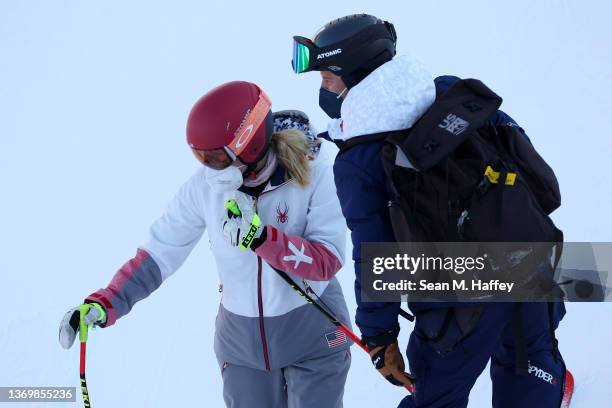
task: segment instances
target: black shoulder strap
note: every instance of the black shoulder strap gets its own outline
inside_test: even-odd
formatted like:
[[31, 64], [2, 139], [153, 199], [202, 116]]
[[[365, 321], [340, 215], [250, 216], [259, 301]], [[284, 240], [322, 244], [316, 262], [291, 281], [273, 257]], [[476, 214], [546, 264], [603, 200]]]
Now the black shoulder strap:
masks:
[[426, 170], [437, 164], [452, 152], [470, 136], [477, 129], [483, 126], [496, 111], [502, 103], [502, 99], [480, 81], [473, 79], [458, 80], [448, 91], [438, 97], [434, 103], [419, 120], [412, 129], [409, 137], [389, 141], [399, 146], [417, 169]]
[[357, 145], [370, 142], [385, 140], [390, 132], [386, 132], [384, 133], [378, 133], [355, 137], [350, 139], [346, 141], [338, 140], [334, 140], [334, 143], [338, 146], [339, 150], [338, 155], [339, 155], [345, 152], [349, 149]]
[[511, 327], [515, 345], [515, 374], [524, 375], [528, 374], [529, 360], [527, 341], [523, 326], [524, 320], [521, 315], [522, 311], [522, 303], [516, 303], [513, 307], [512, 312]]

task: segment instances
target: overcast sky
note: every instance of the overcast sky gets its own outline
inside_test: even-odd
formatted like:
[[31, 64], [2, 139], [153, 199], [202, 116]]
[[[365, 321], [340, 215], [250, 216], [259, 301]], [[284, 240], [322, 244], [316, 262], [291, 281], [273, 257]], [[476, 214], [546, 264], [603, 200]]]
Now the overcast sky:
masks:
[[[398, 52], [415, 54], [435, 75], [448, 74], [479, 78], [504, 98], [503, 109], [525, 128], [537, 149], [558, 173], [564, 204], [553, 216], [569, 241], [610, 241], [612, 191], [609, 167], [612, 145], [610, 113], [612, 109], [610, 1], [592, 1], [356, 1], [264, 2], [244, 1], [0, 1], [0, 179], [2, 186], [0, 209], [2, 276], [0, 291], [0, 385], [77, 385], [77, 351], [64, 352], [56, 342], [57, 325], [64, 312], [105, 283], [146, 237], [147, 228], [181, 184], [198, 167], [185, 142], [185, 120], [194, 101], [210, 88], [229, 80], [250, 80], [262, 86], [272, 99], [274, 110], [296, 108], [307, 112], [321, 131], [327, 120], [318, 106], [318, 73], [295, 76], [291, 69], [292, 35], [310, 36], [331, 18], [364, 11], [394, 22], [398, 35]], [[205, 239], [181, 271], [114, 328], [96, 332], [90, 348], [90, 391], [101, 407], [141, 399], [148, 406], [167, 406], [185, 386], [200, 387], [220, 407], [220, 382], [212, 349], [212, 329], [218, 300], [217, 279]], [[394, 402], [403, 393], [381, 382], [365, 357], [354, 351], [354, 366], [347, 387], [347, 407], [366, 405], [364, 383]], [[339, 275], [353, 313], [351, 262]], [[477, 388], [480, 400], [488, 401], [486, 377]], [[605, 316], [603, 305], [596, 305], [587, 318]]]

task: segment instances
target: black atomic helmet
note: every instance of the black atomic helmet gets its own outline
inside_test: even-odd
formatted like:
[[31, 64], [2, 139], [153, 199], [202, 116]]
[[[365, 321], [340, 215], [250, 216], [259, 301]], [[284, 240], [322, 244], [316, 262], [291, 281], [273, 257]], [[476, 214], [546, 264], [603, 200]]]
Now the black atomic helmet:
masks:
[[317, 32], [312, 40], [304, 37], [294, 36], [293, 68], [296, 73], [311, 71], [330, 71], [341, 77], [349, 89], [361, 81], [374, 70], [386, 62], [392, 59], [396, 52], [396, 33], [393, 25], [374, 16], [365, 14], [356, 14], [339, 18], [328, 23]]

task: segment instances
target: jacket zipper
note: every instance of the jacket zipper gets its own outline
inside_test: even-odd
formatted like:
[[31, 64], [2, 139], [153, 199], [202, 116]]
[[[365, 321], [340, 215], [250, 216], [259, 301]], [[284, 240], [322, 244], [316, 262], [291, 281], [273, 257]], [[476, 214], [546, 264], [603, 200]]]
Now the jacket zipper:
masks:
[[263, 311], [262, 288], [261, 280], [262, 276], [262, 260], [259, 256], [257, 257], [258, 263], [258, 280], [257, 284], [258, 290], [258, 302], [259, 314], [260, 332], [262, 343], [263, 352], [265, 363], [265, 367], [267, 371], [270, 371], [270, 367], [269, 360], [267, 342], [265, 333], [264, 316]]

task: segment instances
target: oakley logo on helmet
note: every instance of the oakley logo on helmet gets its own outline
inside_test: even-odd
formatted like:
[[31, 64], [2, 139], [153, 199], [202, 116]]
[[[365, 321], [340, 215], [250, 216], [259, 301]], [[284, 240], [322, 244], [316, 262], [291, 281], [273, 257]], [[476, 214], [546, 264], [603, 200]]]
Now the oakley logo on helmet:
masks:
[[249, 126], [245, 128], [236, 141], [235, 147], [238, 149], [241, 147], [244, 142], [248, 140], [250, 136], [254, 129], [254, 125], [250, 124]]
[[[242, 120], [241, 121], [235, 132], [236, 135], [242, 128], [247, 121], [251, 113], [251, 109], [248, 109], [245, 113]], [[228, 125], [229, 127], [229, 123], [228, 121]]]
[[333, 50], [327, 52], [321, 53], [317, 55], [317, 59], [321, 59], [329, 57], [342, 53], [342, 49], [340, 48]]

